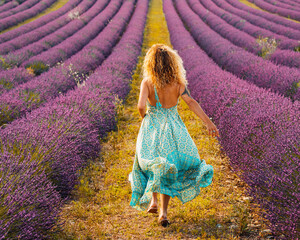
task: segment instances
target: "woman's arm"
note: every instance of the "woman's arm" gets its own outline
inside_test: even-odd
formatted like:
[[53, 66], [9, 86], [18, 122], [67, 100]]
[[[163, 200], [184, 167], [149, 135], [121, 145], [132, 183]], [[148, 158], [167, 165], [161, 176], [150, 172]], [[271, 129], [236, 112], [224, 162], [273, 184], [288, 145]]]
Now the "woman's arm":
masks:
[[204, 122], [209, 132], [209, 134], [213, 136], [213, 137], [218, 136], [219, 136], [219, 133], [217, 128], [207, 115], [205, 113], [197, 101], [192, 98], [186, 86], [182, 85], [180, 87], [180, 95], [182, 98], [187, 104], [190, 109], [191, 110]]
[[143, 79], [141, 83], [139, 99], [138, 104], [138, 109], [141, 116], [143, 118], [145, 117], [146, 109], [146, 102], [148, 98], [149, 94], [149, 90], [145, 79]]

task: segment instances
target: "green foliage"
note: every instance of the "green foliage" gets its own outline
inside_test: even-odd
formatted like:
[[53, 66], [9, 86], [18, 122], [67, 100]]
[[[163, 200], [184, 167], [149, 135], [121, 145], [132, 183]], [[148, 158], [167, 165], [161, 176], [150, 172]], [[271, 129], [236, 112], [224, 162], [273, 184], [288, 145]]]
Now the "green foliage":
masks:
[[43, 73], [44, 72], [48, 71], [49, 67], [50, 67], [49, 65], [44, 63], [40, 61], [36, 61], [34, 62], [26, 65], [25, 68], [31, 68], [33, 71], [35, 75], [39, 75]]
[[32, 90], [28, 90], [27, 89], [23, 90], [20, 94], [20, 96], [27, 104], [27, 108], [30, 108], [31, 105], [38, 104], [40, 101], [40, 95], [39, 93]]
[[1, 84], [4, 88], [5, 89], [9, 90], [10, 89], [13, 87], [13, 84], [5, 79], [4, 78], [0, 78], [0, 86]]
[[7, 62], [6, 62], [4, 57], [0, 56], [0, 66], [4, 69], [10, 69], [12, 67], [11, 64], [10, 64]]

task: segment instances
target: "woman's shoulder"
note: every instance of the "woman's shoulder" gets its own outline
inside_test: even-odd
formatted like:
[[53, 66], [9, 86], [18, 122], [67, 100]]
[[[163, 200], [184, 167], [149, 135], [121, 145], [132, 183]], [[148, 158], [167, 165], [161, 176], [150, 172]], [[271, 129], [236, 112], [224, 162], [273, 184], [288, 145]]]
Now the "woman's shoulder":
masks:
[[142, 83], [143, 84], [148, 85], [146, 86], [151, 86], [152, 83], [151, 82], [149, 79], [150, 78], [143, 78]]
[[151, 88], [151, 82], [146, 78], [143, 79], [141, 84], [145, 86], [148, 90], [149, 92]]
[[147, 86], [148, 89], [151, 90], [149, 89], [154, 89], [154, 85], [152, 81], [148, 78], [144, 78], [143, 81], [142, 85], [143, 83], [146, 87]]
[[145, 78], [143, 78], [141, 82], [141, 85], [147, 86], [148, 88], [149, 84], [149, 81]]

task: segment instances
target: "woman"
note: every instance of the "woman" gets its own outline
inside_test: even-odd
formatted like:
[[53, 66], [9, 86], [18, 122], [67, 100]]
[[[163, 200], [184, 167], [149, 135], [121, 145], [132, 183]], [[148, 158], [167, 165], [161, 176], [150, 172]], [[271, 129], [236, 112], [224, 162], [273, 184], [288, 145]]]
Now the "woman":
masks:
[[[204, 121], [209, 132], [214, 137], [219, 136], [218, 130], [196, 101], [191, 96], [187, 88], [186, 74], [182, 60], [178, 54], [177, 51], [163, 44], [154, 44], [147, 52], [144, 60], [143, 69], [143, 80], [141, 84], [138, 106], [139, 113], [143, 119], [137, 138], [136, 151], [132, 172], [128, 175], [131, 183], [132, 195], [130, 206], [139, 210], [147, 210], [151, 213], [157, 213], [157, 193], [161, 193], [161, 201], [160, 212], [158, 220], [162, 226], [166, 227], [170, 223], [167, 218], [167, 209], [170, 198], [178, 197], [182, 203], [188, 202], [200, 194], [200, 187], [206, 187], [211, 184], [213, 176], [213, 167], [205, 163], [205, 160], [200, 159], [197, 147], [188, 132], [177, 110], [177, 106], [180, 96], [197, 116]], [[146, 113], [146, 103], [148, 108]], [[151, 199], [150, 207], [148, 206]]]

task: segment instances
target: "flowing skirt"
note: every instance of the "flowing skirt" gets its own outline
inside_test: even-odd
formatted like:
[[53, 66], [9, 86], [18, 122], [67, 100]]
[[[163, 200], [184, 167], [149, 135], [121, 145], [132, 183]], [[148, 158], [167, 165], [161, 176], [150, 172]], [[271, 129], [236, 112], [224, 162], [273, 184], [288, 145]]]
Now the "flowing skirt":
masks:
[[139, 130], [136, 146], [136, 151], [132, 170], [128, 178], [131, 184], [132, 193], [130, 206], [138, 210], [146, 210], [152, 198], [152, 192], [162, 193], [173, 197], [178, 197], [183, 204], [193, 199], [200, 194], [200, 189], [208, 186], [212, 183], [213, 173], [213, 167], [200, 158], [197, 148], [179, 114], [177, 110], [177, 105], [172, 108], [156, 108], [148, 103], [149, 108]]

